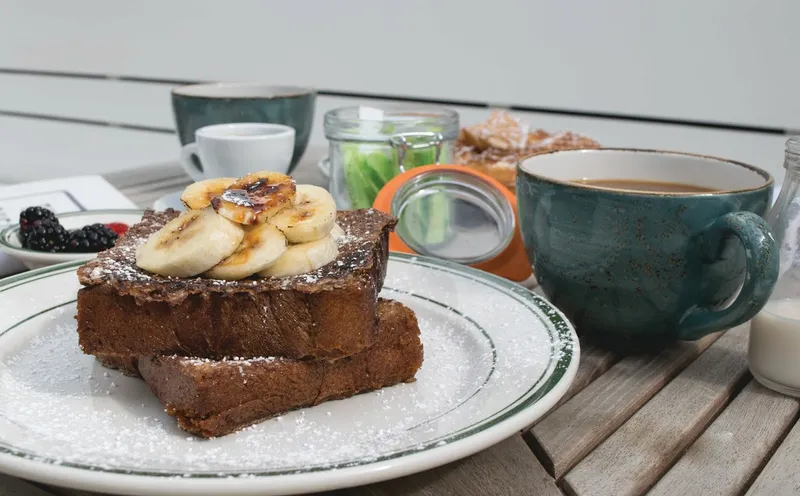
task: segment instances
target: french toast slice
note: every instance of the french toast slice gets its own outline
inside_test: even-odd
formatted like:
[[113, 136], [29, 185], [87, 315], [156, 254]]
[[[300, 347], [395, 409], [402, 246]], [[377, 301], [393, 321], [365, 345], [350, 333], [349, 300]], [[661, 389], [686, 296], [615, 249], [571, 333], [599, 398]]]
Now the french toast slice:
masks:
[[77, 271], [83, 288], [78, 291], [77, 322], [80, 346], [85, 353], [95, 355], [105, 364], [133, 367], [133, 357], [163, 355], [194, 356], [212, 359], [275, 356], [297, 359], [303, 358], [332, 359], [352, 355], [372, 345], [376, 338], [376, 301], [384, 280], [388, 255], [388, 234], [395, 227], [396, 219], [377, 210], [364, 209], [337, 213], [337, 222], [346, 233], [339, 241], [339, 254], [336, 260], [312, 272], [284, 278], [254, 278], [237, 281], [224, 281], [197, 277], [183, 279], [158, 276], [139, 269], [135, 263], [135, 250], [149, 236], [179, 214], [175, 209], [162, 212], [146, 211], [141, 222], [133, 226], [114, 248], [101, 253]]
[[380, 299], [377, 306], [378, 338], [373, 346], [352, 356], [334, 360], [295, 360], [283, 358], [267, 358], [214, 360], [176, 356], [162, 356], [143, 358], [138, 361], [139, 372], [171, 416], [175, 416], [182, 429], [203, 437], [218, 437], [291, 410], [318, 404], [325, 401], [349, 397], [359, 393], [413, 380], [423, 361], [423, 351], [417, 320], [413, 311], [396, 301]]

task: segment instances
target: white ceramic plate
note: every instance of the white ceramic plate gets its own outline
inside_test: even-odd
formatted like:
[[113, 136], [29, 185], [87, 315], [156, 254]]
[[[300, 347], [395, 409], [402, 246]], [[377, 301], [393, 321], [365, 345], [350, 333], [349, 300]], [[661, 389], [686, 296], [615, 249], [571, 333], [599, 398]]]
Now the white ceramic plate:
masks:
[[578, 337], [561, 313], [540, 297], [519, 286], [483, 272], [425, 258], [391, 254], [383, 296], [404, 302], [418, 314], [426, 359], [414, 382], [297, 411], [218, 439], [202, 440], [180, 431], [142, 381], [105, 369], [78, 349], [74, 317], [77, 286], [76, 263], [52, 267], [0, 281], [0, 471], [37, 481], [92, 491], [122, 494], [286, 494], [334, 489], [390, 479], [438, 466], [482, 450], [525, 428], [548, 411], [567, 390], [577, 370], [579, 355]]
[[[97, 253], [57, 253], [41, 252], [23, 248], [19, 239], [19, 224], [14, 224], [0, 231], [0, 250], [13, 257], [20, 260], [29, 269], [34, 269], [71, 261], [87, 260], [95, 257]], [[89, 224], [119, 222], [124, 223], [130, 226], [137, 223], [141, 220], [143, 211], [127, 209], [94, 210], [57, 214], [59, 221], [67, 230], [76, 229]]]
[[168, 208], [172, 208], [179, 211], [183, 211], [185, 207], [180, 200], [180, 197], [183, 191], [177, 191], [165, 195], [159, 198], [155, 201], [153, 205], [153, 209], [157, 211], [162, 211]]

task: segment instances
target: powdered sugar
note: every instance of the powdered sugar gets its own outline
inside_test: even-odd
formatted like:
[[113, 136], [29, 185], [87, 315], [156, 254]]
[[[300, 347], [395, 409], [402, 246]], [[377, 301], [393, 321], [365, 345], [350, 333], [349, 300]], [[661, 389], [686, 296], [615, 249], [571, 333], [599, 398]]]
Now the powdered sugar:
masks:
[[[183, 363], [195, 366], [216, 366], [222, 364], [226, 364], [233, 362], [241, 366], [249, 366], [256, 363], [264, 363], [277, 362], [285, 359], [278, 357], [255, 357], [246, 359], [238, 357], [227, 357], [220, 360], [192, 357], [193, 358], [183, 359]], [[174, 354], [172, 358], [178, 358]]]

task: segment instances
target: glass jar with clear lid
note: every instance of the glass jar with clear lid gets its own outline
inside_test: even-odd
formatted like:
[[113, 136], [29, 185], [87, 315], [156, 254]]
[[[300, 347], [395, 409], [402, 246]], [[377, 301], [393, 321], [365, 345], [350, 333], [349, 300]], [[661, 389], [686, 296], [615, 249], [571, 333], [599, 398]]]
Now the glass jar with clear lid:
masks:
[[419, 166], [440, 163], [449, 163], [454, 155], [455, 142], [459, 132], [459, 118], [456, 112], [448, 109], [405, 106], [356, 106], [336, 109], [326, 113], [324, 119], [324, 133], [329, 142], [329, 157], [322, 165], [323, 171], [329, 175], [329, 189], [334, 197], [339, 209], [351, 209], [371, 207], [378, 193], [388, 181], [403, 171]]
[[779, 273], [775, 288], [768, 303], [751, 322], [748, 359], [751, 372], [760, 383], [781, 393], [800, 397], [800, 138], [791, 138], [786, 143], [784, 167], [786, 171], [781, 190], [766, 219], [769, 224], [780, 252]]

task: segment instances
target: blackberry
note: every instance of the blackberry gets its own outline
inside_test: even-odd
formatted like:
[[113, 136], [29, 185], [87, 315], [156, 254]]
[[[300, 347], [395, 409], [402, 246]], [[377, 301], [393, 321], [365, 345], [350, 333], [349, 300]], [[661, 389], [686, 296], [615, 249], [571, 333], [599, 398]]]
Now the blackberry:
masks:
[[39, 226], [42, 221], [47, 220], [58, 224], [58, 220], [53, 212], [45, 208], [37, 206], [29, 207], [20, 213], [19, 219], [20, 229], [19, 233], [22, 241], [26, 238], [30, 231]]
[[23, 247], [36, 251], [51, 252], [61, 252], [66, 251], [69, 237], [69, 232], [54, 219], [42, 219], [34, 221], [36, 227], [29, 228], [23, 240]]
[[96, 224], [88, 225], [81, 228], [70, 233], [67, 245], [68, 252], [98, 252], [113, 247], [118, 237], [118, 234], [103, 224], [97, 223]]

